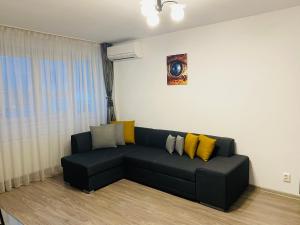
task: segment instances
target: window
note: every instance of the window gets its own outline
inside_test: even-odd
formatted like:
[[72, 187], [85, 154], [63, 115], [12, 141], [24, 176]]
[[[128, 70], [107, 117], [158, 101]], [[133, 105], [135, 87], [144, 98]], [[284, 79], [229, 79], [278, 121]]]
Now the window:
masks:
[[68, 91], [67, 72], [67, 68], [63, 61], [43, 60], [40, 63], [41, 84], [42, 102], [43, 111], [49, 113], [66, 112], [68, 107], [68, 101], [66, 93]]
[[[75, 62], [73, 65], [74, 80], [75, 100], [75, 104], [76, 112], [84, 112], [88, 110], [88, 112], [96, 112], [95, 95], [94, 82], [90, 67], [88, 66], [90, 65], [89, 61], [85, 61], [84, 64], [81, 60], [81, 62]], [[88, 74], [91, 76], [86, 76], [86, 74]]]
[[[67, 65], [68, 61], [43, 59], [38, 61], [38, 63], [34, 63], [30, 57], [0, 56], [0, 68], [2, 76], [2, 83], [4, 95], [4, 113], [6, 118], [31, 117], [34, 109], [33, 102], [38, 100], [33, 93], [35, 90], [39, 95], [40, 104], [35, 104], [42, 107], [37, 109], [44, 114], [54, 115], [58, 113], [65, 113], [71, 106], [70, 101], [73, 99], [69, 96], [73, 96], [75, 112], [79, 113], [92, 112], [96, 112], [95, 95], [94, 81], [89, 60], [72, 62], [72, 68]], [[33, 80], [33, 64], [38, 68], [34, 71], [39, 71], [38, 78]], [[39, 85], [33, 84], [33, 81], [40, 83]], [[70, 75], [69, 67], [72, 70]], [[68, 93], [73, 90], [73, 94]], [[33, 86], [36, 88], [34, 91]]]
[[[27, 57], [0, 56], [0, 65], [2, 77], [2, 82], [4, 98], [4, 105], [3, 103], [5, 117], [12, 118], [22, 116], [29, 116], [32, 112], [32, 108], [30, 104], [30, 99], [32, 88], [32, 76], [31, 59]], [[18, 95], [17, 92], [21, 92], [22, 93]]]

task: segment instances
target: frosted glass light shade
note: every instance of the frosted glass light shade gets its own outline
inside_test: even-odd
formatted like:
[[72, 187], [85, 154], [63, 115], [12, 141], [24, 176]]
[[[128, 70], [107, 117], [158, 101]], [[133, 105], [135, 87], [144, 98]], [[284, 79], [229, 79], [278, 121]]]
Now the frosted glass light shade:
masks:
[[173, 4], [171, 7], [171, 16], [172, 20], [179, 22], [180, 21], [184, 19], [184, 11], [185, 5], [181, 4]]
[[156, 3], [155, 0], [142, 0], [141, 3], [141, 12], [143, 16], [148, 17], [148, 16], [156, 13], [156, 9], [155, 7]]
[[147, 23], [150, 27], [154, 27], [158, 25], [160, 21], [159, 18], [160, 17], [156, 14], [151, 14], [153, 15], [148, 15], [147, 18]]
[[148, 0], [141, 0], [140, 2], [142, 15], [146, 17], [147, 21], [147, 23], [150, 27], [154, 27], [158, 25], [160, 21], [159, 14], [162, 10], [162, 7], [167, 3], [172, 3], [171, 8], [171, 17], [173, 21], [178, 21], [176, 22], [183, 20], [184, 16], [184, 11], [185, 5], [181, 4], [180, 4], [176, 1], [170, 1], [164, 0], [166, 1]]

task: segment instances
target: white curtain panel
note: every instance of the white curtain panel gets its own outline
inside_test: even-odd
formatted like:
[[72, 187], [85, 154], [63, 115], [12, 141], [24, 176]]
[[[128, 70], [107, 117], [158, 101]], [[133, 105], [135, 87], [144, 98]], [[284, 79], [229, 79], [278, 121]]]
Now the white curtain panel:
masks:
[[105, 122], [106, 114], [105, 89], [104, 85], [99, 44], [28, 31], [0, 26], [0, 192], [8, 191], [15, 187], [28, 184], [32, 181], [42, 180], [46, 177], [53, 176], [61, 171], [60, 163], [61, 157], [70, 154], [70, 136], [75, 133], [88, 131], [90, 125], [96, 125]]

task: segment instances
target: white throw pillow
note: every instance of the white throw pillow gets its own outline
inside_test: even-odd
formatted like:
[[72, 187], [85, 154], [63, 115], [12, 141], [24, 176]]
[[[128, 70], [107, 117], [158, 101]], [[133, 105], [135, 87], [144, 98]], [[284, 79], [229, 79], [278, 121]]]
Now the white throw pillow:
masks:
[[170, 135], [167, 137], [166, 143], [166, 147], [167, 151], [171, 154], [174, 152], [175, 144], [175, 142], [176, 138], [174, 136]]
[[182, 137], [179, 135], [177, 135], [176, 140], [175, 149], [180, 156], [182, 156], [184, 151], [184, 137]]

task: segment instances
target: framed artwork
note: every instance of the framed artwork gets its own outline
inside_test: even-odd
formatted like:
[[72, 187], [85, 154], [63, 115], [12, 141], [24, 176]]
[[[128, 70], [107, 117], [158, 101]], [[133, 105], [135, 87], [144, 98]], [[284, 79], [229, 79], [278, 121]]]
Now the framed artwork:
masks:
[[187, 85], [188, 76], [187, 69], [187, 54], [179, 54], [177, 55], [173, 55], [167, 56], [167, 84], [170, 85]]

